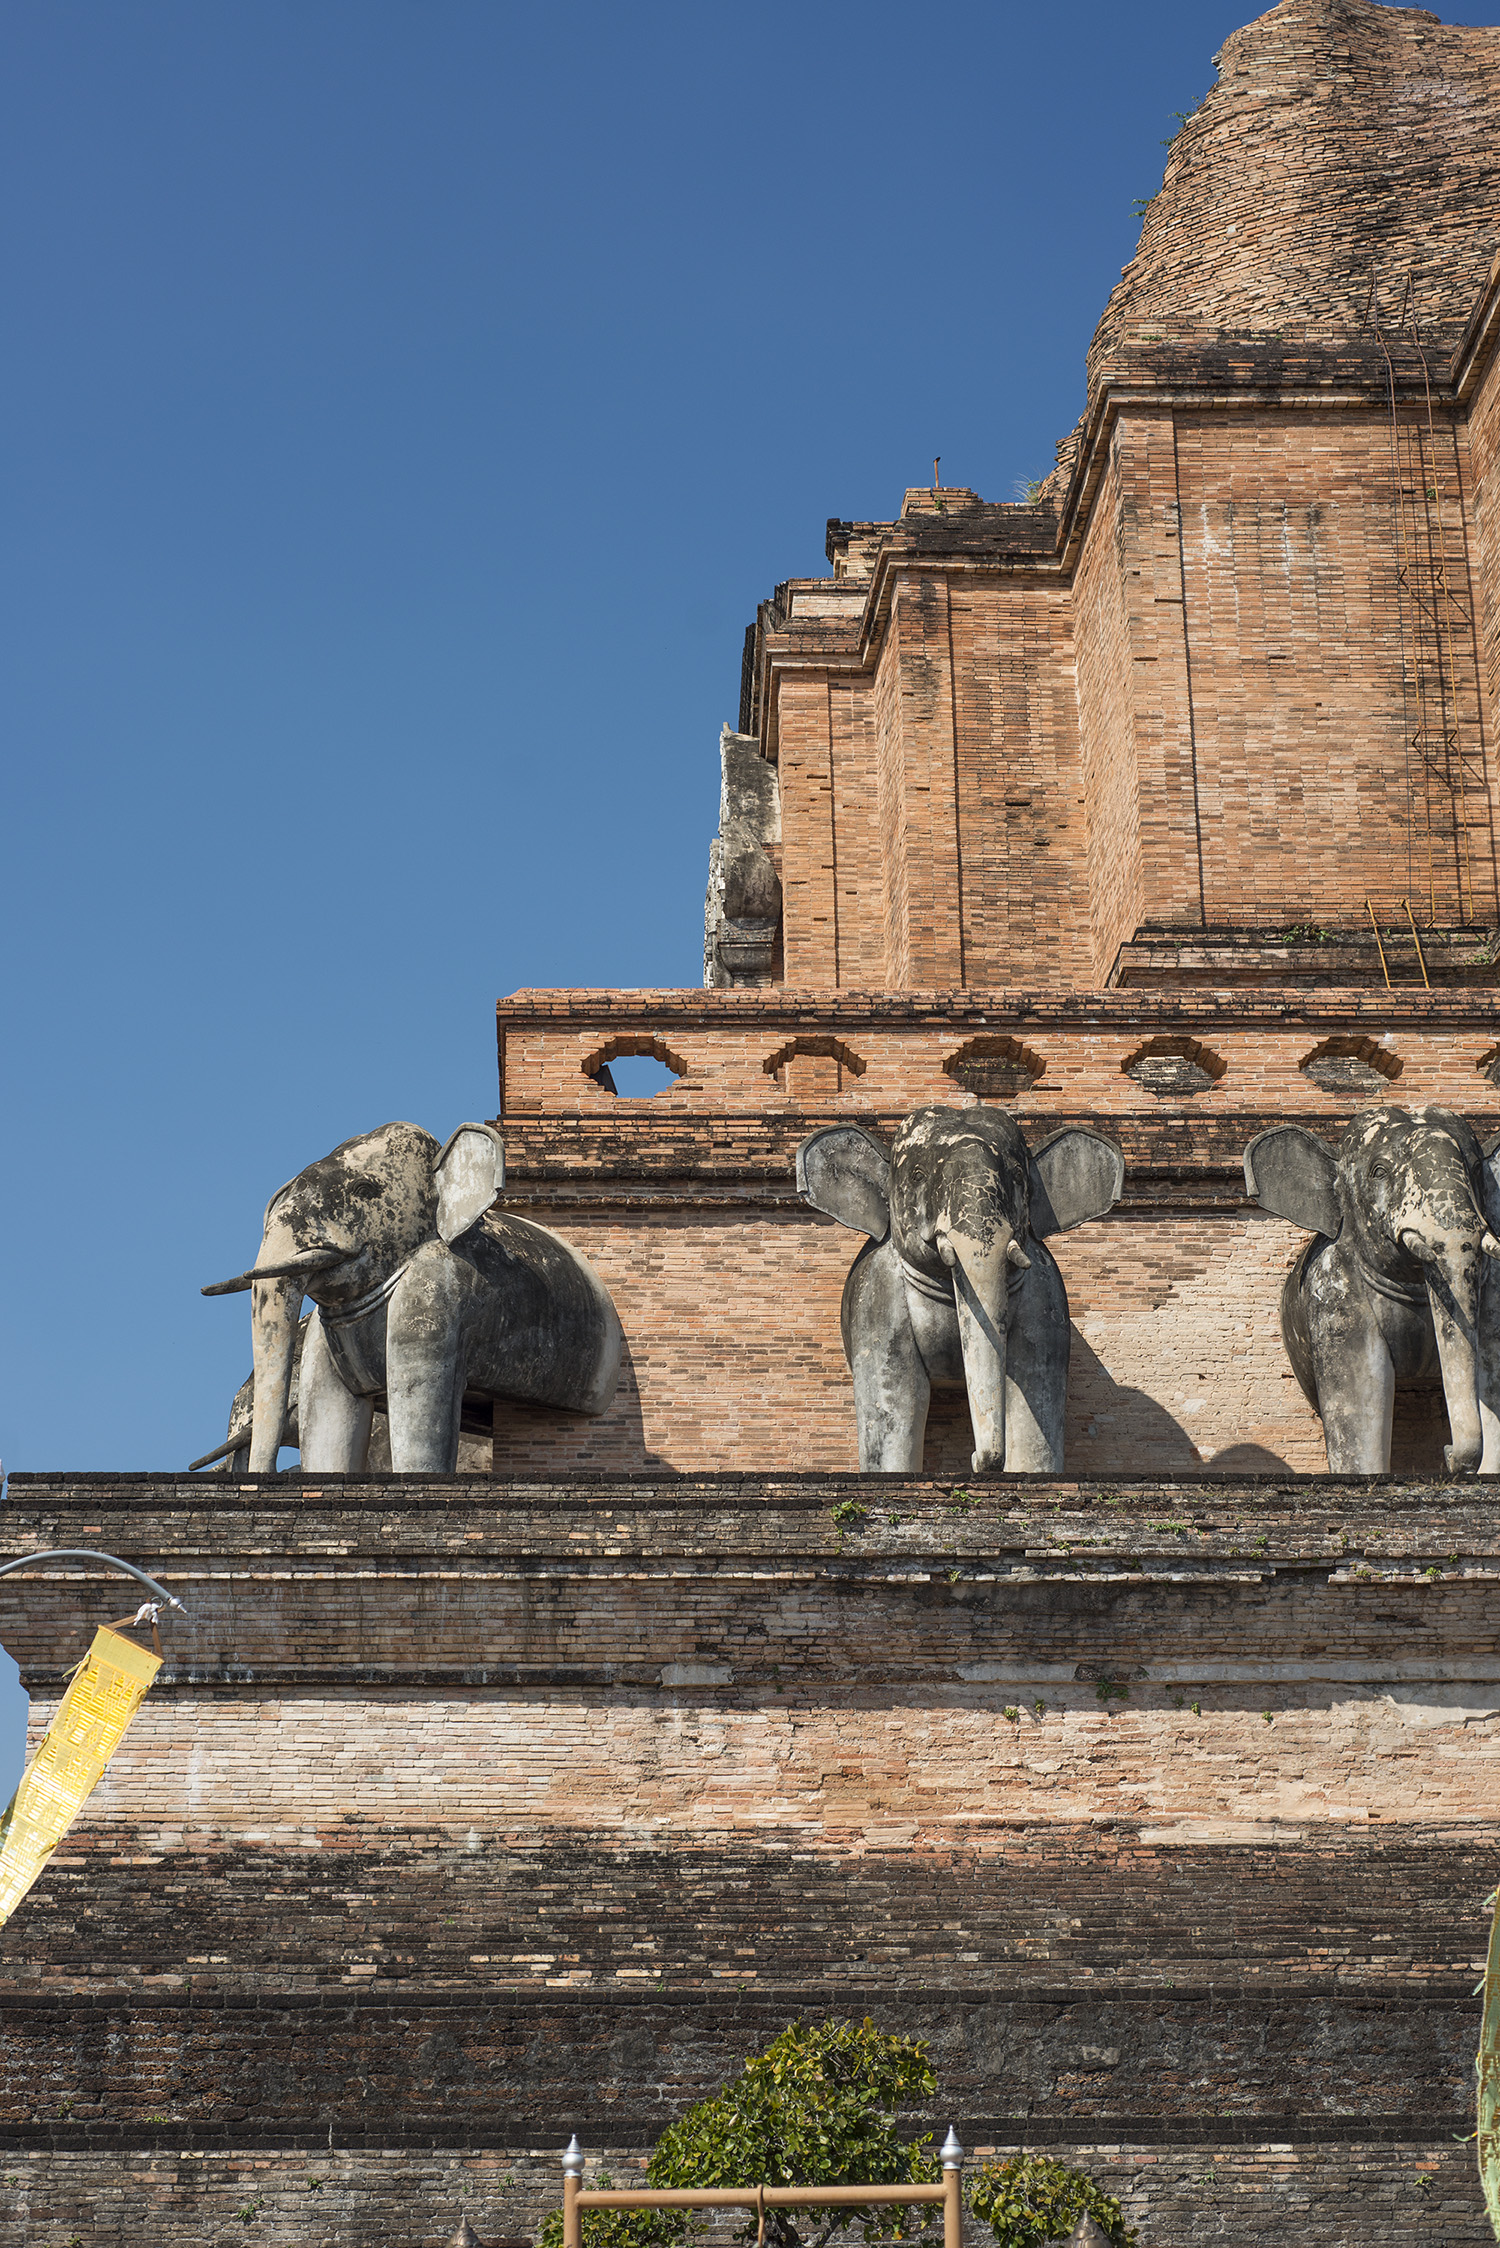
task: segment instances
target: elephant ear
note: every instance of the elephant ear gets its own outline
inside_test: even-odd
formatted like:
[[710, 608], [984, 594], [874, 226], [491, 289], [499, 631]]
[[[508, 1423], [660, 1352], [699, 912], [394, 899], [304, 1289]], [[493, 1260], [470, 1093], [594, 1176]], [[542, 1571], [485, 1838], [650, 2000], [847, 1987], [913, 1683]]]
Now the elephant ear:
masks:
[[890, 1162], [886, 1149], [868, 1133], [853, 1125], [828, 1128], [812, 1135], [799, 1146], [795, 1163], [798, 1195], [812, 1207], [879, 1242], [889, 1231]]
[[1337, 1239], [1342, 1229], [1342, 1213], [1336, 1192], [1338, 1161], [1327, 1145], [1303, 1128], [1282, 1124], [1255, 1136], [1244, 1151], [1244, 1171], [1247, 1188], [1268, 1212], [1287, 1219], [1307, 1231]]
[[1074, 1128], [1055, 1133], [1029, 1156], [1030, 1203], [1029, 1220], [1032, 1233], [1039, 1239], [1066, 1230], [1110, 1210], [1123, 1188], [1125, 1168], [1122, 1153], [1113, 1143], [1090, 1131]]
[[469, 1123], [460, 1126], [451, 1136], [436, 1159], [435, 1176], [438, 1194], [437, 1229], [440, 1238], [450, 1243], [466, 1232], [491, 1205], [504, 1183], [503, 1143], [498, 1132], [490, 1125]]

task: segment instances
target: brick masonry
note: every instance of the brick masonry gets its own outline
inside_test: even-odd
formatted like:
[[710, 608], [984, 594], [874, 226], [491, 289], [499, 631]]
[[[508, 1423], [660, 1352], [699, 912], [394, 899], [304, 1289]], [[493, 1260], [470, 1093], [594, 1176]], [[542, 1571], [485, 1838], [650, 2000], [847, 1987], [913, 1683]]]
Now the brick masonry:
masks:
[[[516, 994], [498, 1014], [508, 1201], [587, 1249], [620, 1304], [628, 1348], [620, 1395], [597, 1423], [499, 1407], [487, 1474], [446, 1478], [12, 1477], [10, 1543], [123, 1551], [182, 1589], [169, 1663], [82, 1819], [0, 1941], [0, 2240], [232, 2248], [446, 2241], [463, 2212], [487, 2243], [527, 2238], [554, 2200], [568, 2131], [627, 2176], [663, 2126], [795, 2015], [862, 2014], [931, 2039], [942, 2090], [922, 2126], [1069, 2154], [1121, 2193], [1148, 2246], [1475, 2247], [1489, 2238], [1467, 2144], [1500, 1740], [1493, 1490], [1440, 1484], [1441, 1397], [1398, 1396], [1393, 1479], [1332, 1480], [1278, 1340], [1276, 1296], [1299, 1237], [1246, 1200], [1244, 1142], [1286, 1115], [1335, 1140], [1350, 1114], [1303, 1066], [1331, 1039], [1379, 1063], [1370, 1099], [1441, 1102], [1500, 1133], [1496, 1003], [1500, 480], [1500, 35], [1361, 0], [1287, 0], [1226, 43], [1218, 84], [1185, 127], [1093, 345], [1085, 416], [1025, 504], [913, 490], [890, 523], [829, 523], [830, 577], [781, 584], [748, 635], [739, 724], [777, 768], [784, 923], [760, 989]], [[858, 1477], [836, 1310], [855, 1240], [796, 1201], [797, 1142], [840, 1118], [888, 1135], [913, 1105], [971, 1099], [947, 1065], [1001, 1037], [1027, 1058], [1011, 1107], [1032, 1143], [1070, 1121], [1113, 1135], [1129, 1167], [1119, 1208], [1056, 1244], [1074, 1313], [1067, 1480], [967, 1483], [963, 1398], [934, 1403], [923, 1480]], [[44, 1725], [91, 1620], [119, 1607], [118, 1588], [58, 1577], [0, 1587], [0, 1617]], [[589, 1073], [632, 1050], [671, 1056], [677, 1082], [651, 1102], [612, 1097]], [[1211, 1084], [1162, 1099], [1128, 1071], [1161, 1041], [1191, 1044]]]
[[[1338, 2242], [1356, 2191], [1377, 2243], [1441, 2209], [1449, 2240], [1484, 2238], [1465, 2149], [1486, 1895], [1500, 1867], [1491, 1814], [1500, 1742], [1493, 1509], [1480, 1486], [1217, 1478], [984, 1486], [855, 1477], [635, 1476], [566, 1481], [12, 1477], [12, 1541], [127, 1550], [185, 1599], [163, 1674], [86, 1813], [0, 1941], [0, 2237], [91, 2214], [83, 2238], [122, 2239], [147, 2220], [163, 2239], [243, 2238], [354, 2243], [376, 2209], [392, 2238], [439, 2241], [464, 2207], [486, 2240], [531, 2226], [556, 2188], [555, 2149], [571, 2128], [626, 2169], [658, 2131], [794, 2014], [871, 2013], [931, 2039], [942, 2090], [929, 2118], [980, 2146], [1086, 2150], [1162, 2244], [1221, 2236]], [[40, 1727], [109, 1587], [60, 1576], [6, 1582], [0, 1601]]]
[[[977, 1038], [1013, 1034], [1040, 1074], [1007, 1104], [1034, 1145], [1067, 1122], [1113, 1135], [1127, 1157], [1126, 1193], [1117, 1212], [1052, 1243], [1068, 1287], [1074, 1327], [1066, 1456], [1083, 1473], [1318, 1469], [1322, 1432], [1291, 1376], [1279, 1334], [1279, 1289], [1305, 1238], [1248, 1200], [1242, 1150], [1257, 1131], [1291, 1114], [1335, 1143], [1351, 1112], [1299, 1066], [1332, 1036], [1367, 1037], [1397, 1069], [1385, 1097], [1453, 1106], [1489, 1139], [1500, 1133], [1495, 1007], [1488, 989], [1364, 991], [1285, 987], [1092, 994], [521, 993], [500, 1004], [508, 1205], [560, 1231], [593, 1260], [619, 1305], [628, 1343], [624, 1375], [611, 1411], [594, 1423], [521, 1408], [496, 1408], [495, 1466], [500, 1473], [761, 1468], [847, 1470], [857, 1465], [850, 1385], [839, 1334], [839, 1298], [858, 1240], [796, 1200], [795, 1148], [810, 1131], [847, 1119], [889, 1140], [901, 1115], [920, 1103], [973, 1101], [947, 1068]], [[617, 1099], [585, 1073], [601, 1048], [656, 1037], [684, 1066], [677, 1083], [650, 1099]], [[1201, 1094], [1159, 1100], [1125, 1070], [1155, 1040], [1190, 1036], [1223, 1071]], [[1446, 1432], [1440, 1394], [1401, 1394], [1394, 1466], [1436, 1473]], [[938, 1394], [929, 1421], [926, 1468], [961, 1476], [972, 1452], [964, 1398]], [[771, 1066], [798, 1042], [838, 1046], [846, 1061], [814, 1056], [777, 1074]]]

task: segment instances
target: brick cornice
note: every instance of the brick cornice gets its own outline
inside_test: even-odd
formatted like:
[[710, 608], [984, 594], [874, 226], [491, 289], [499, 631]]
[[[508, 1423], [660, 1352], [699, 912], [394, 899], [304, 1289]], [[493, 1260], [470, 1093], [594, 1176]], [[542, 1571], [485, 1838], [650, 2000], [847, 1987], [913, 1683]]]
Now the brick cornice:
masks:
[[1372, 989], [1368, 987], [1197, 987], [1181, 991], [1134, 987], [1088, 992], [989, 989], [876, 991], [800, 989], [775, 985], [748, 990], [687, 987], [653, 990], [597, 988], [518, 991], [497, 1002], [498, 1034], [529, 1028], [586, 1029], [667, 1025], [681, 1029], [768, 1031], [865, 1027], [895, 1030], [927, 1028], [1008, 1029], [1018, 1025], [1094, 1029], [1187, 1029], [1210, 1021], [1223, 1029], [1401, 1026], [1493, 1031], [1497, 1014], [1494, 987]]

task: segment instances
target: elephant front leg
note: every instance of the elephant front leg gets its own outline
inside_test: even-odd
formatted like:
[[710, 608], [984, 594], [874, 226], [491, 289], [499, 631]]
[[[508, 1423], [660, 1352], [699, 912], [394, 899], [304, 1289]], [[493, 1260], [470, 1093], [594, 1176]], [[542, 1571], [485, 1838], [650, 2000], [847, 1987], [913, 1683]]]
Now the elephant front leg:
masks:
[[1372, 1323], [1353, 1332], [1346, 1326], [1337, 1337], [1337, 1348], [1328, 1348], [1329, 1338], [1314, 1338], [1319, 1408], [1323, 1419], [1327, 1462], [1330, 1472], [1344, 1474], [1379, 1474], [1389, 1472], [1395, 1383], [1393, 1360], [1382, 1336]]
[[298, 1434], [302, 1470], [317, 1473], [360, 1473], [366, 1467], [373, 1415], [373, 1400], [354, 1396], [342, 1382], [334, 1366], [319, 1314], [314, 1310], [308, 1322], [303, 1345], [298, 1389]]
[[390, 1299], [386, 1339], [387, 1405], [393, 1471], [400, 1473], [455, 1473], [457, 1463], [462, 1403], [466, 1374], [468, 1320], [483, 1286], [476, 1271], [440, 1242], [429, 1242], [414, 1255]]
[[1500, 1264], [1490, 1259], [1485, 1265], [1482, 1278], [1478, 1338], [1478, 1401], [1482, 1440], [1482, 1452], [1477, 1473], [1486, 1476], [1500, 1476]]
[[846, 1343], [854, 1387], [860, 1470], [864, 1472], [921, 1473], [931, 1382], [913, 1335], [903, 1280], [887, 1244], [856, 1262], [847, 1285], [845, 1312]]

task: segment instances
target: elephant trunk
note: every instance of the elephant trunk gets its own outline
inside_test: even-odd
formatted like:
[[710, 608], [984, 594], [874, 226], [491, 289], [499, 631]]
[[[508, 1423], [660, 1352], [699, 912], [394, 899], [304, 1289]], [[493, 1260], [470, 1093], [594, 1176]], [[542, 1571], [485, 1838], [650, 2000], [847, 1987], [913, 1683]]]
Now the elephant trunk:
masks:
[[256, 1281], [251, 1290], [254, 1379], [253, 1423], [248, 1467], [251, 1474], [274, 1473], [285, 1427], [303, 1289], [300, 1278]]
[[1478, 1308], [1480, 1281], [1477, 1256], [1469, 1255], [1428, 1266], [1427, 1281], [1452, 1442], [1444, 1450], [1445, 1465], [1451, 1474], [1470, 1474], [1478, 1468], [1483, 1447], [1478, 1391]]
[[1004, 1469], [1006, 1445], [1006, 1308], [1011, 1235], [999, 1227], [988, 1243], [950, 1231], [946, 1244], [953, 1262], [956, 1305], [967, 1394], [975, 1442], [971, 1469], [976, 1474]]

